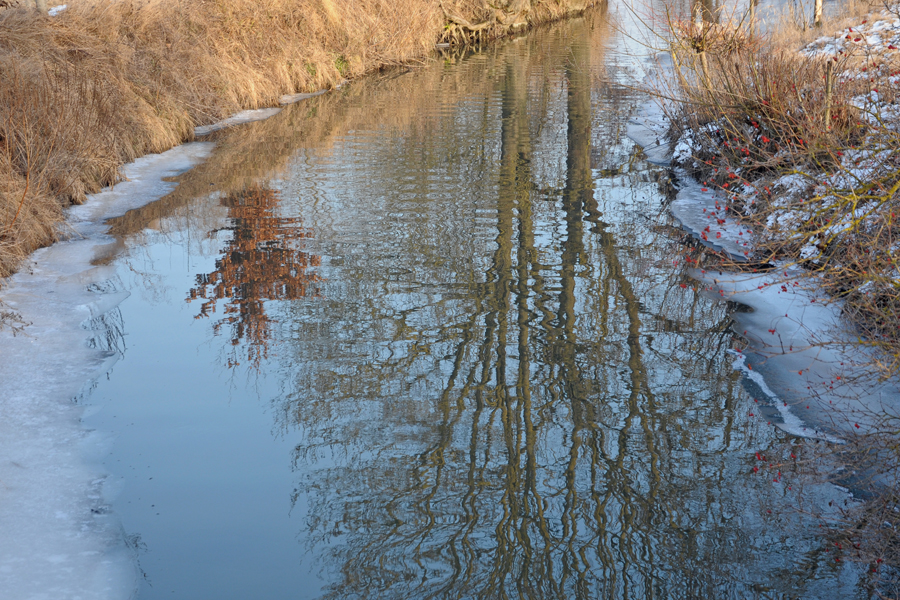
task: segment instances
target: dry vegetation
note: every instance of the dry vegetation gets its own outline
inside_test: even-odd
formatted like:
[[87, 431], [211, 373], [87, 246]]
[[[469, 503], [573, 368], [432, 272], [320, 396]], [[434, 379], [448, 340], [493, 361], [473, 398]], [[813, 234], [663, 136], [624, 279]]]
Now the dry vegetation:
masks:
[[0, 277], [10, 274], [29, 252], [54, 240], [66, 204], [83, 202], [85, 195], [117, 181], [119, 166], [142, 155], [165, 150], [193, 138], [194, 127], [216, 121], [243, 109], [277, 105], [281, 95], [332, 87], [339, 82], [376, 69], [425, 58], [439, 41], [458, 44], [505, 35], [521, 28], [582, 12], [591, 1], [519, 0], [489, 4], [484, 0], [360, 0], [352, 3], [323, 0], [77, 0], [56, 17], [45, 17], [27, 8], [0, 8], [0, 193]]
[[[834, 298], [844, 299], [844, 311], [860, 330], [860, 342], [878, 348], [874, 365], [883, 377], [895, 375], [900, 367], [900, 270], [896, 261], [900, 229], [900, 116], [895, 110], [900, 53], [856, 51], [832, 55], [809, 56], [798, 52], [810, 32], [791, 21], [768, 36], [752, 35], [746, 22], [736, 25], [674, 23], [673, 56], [680, 67], [677, 87], [684, 103], [676, 123], [686, 124], [672, 135], [690, 135], [694, 155], [681, 163], [699, 180], [720, 191], [729, 201], [729, 208], [761, 233], [754, 265], [783, 261], [796, 262], [818, 277]], [[846, 19], [826, 23], [817, 33], [828, 34], [847, 26]], [[878, 103], [868, 104], [862, 99], [877, 90]], [[855, 22], [866, 21], [867, 8]]]

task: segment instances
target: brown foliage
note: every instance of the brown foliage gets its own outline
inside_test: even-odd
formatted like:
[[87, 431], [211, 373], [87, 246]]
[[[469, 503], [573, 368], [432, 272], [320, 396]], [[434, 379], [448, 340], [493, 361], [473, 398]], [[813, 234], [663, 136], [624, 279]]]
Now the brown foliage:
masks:
[[[303, 250], [303, 240], [313, 237], [312, 229], [303, 227], [300, 218], [284, 218], [276, 215], [279, 199], [274, 189], [255, 186], [230, 194], [220, 201], [228, 210], [232, 239], [226, 244], [213, 272], [196, 276], [197, 286], [190, 290], [187, 301], [203, 299], [200, 311], [196, 318], [208, 318], [216, 312], [219, 300], [223, 300], [222, 317], [212, 326], [217, 335], [228, 329], [232, 348], [243, 342], [247, 349], [247, 359], [252, 367], [258, 367], [261, 360], [267, 357], [272, 334], [272, 320], [266, 309], [266, 300], [291, 300], [318, 295], [317, 283], [322, 280], [314, 270], [321, 262], [320, 257]], [[228, 360], [227, 366], [236, 366], [241, 363], [235, 352]]]

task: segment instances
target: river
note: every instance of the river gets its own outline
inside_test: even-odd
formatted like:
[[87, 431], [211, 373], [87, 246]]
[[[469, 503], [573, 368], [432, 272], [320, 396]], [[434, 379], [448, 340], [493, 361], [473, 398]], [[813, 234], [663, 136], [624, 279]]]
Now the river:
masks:
[[288, 107], [269, 119], [214, 132], [195, 167], [171, 177], [165, 196], [109, 220], [109, 237], [90, 257], [103, 276], [89, 291], [125, 299], [90, 322], [92, 346], [116, 364], [79, 397], [103, 470], [101, 512], [115, 515], [137, 568], [137, 598], [774, 598], [869, 597], [864, 569], [842, 559], [823, 531], [850, 496], [797, 466], [817, 442], [792, 437], [764, 418], [736, 360], [733, 315], [742, 308], [701, 292], [683, 267], [685, 235], [666, 210], [671, 197], [666, 170], [651, 164], [626, 134], [627, 121], [648, 99], [633, 83], [646, 62], [615, 16], [600, 12], [465, 54], [449, 53], [420, 67], [393, 69]]

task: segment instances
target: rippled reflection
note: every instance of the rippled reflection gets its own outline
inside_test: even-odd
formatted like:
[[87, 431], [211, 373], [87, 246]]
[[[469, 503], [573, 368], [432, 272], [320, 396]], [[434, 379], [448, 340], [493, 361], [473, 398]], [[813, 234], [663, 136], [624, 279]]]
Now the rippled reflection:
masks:
[[[806, 585], [790, 565], [805, 558], [803, 543], [785, 545], [763, 517], [772, 489], [747, 477], [749, 448], [773, 435], [738, 416], [733, 407], [747, 402], [725, 351], [732, 343], [725, 309], [679, 287], [671, 265], [677, 246], [652, 226], [660, 209], [656, 173], [632, 158], [633, 147], [621, 137], [621, 107], [628, 107], [629, 89], [595, 85], [595, 64], [603, 59], [604, 23], [568, 27], [481, 58], [492, 86], [479, 97], [455, 97], [408, 127], [349, 133], [327, 153], [306, 153], [285, 184], [300, 199], [296, 207], [330, 229], [327, 303], [290, 306], [288, 393], [278, 404], [286, 428], [301, 427], [307, 434], [294, 459], [300, 474], [322, 456], [339, 465], [315, 471], [296, 494], [315, 493], [309, 527], [314, 540], [326, 542], [340, 571], [329, 598], [548, 598], [747, 597]], [[780, 567], [793, 574], [788, 579], [768, 575]]]
[[623, 41], [601, 13], [465, 57], [453, 57], [410, 74], [398, 70], [369, 85], [356, 84], [290, 108], [272, 119], [221, 135], [214, 159], [179, 178], [181, 186], [161, 202], [113, 221], [115, 232], [129, 235], [215, 191], [222, 196], [231, 232], [213, 272], [200, 276], [188, 299], [204, 299], [201, 316], [222, 305], [225, 344], [243, 348], [255, 369], [280, 379], [283, 393], [271, 401], [278, 431], [303, 434], [293, 456], [294, 502], [310, 509], [298, 534], [320, 565], [332, 598], [810, 598], [839, 589], [846, 597], [865, 596], [855, 574], [829, 563], [821, 539], [805, 532], [812, 520], [786, 508], [796, 503], [784, 486], [752, 473], [755, 451], [777, 452], [778, 436], [763, 420], [747, 417], [753, 405], [731, 365], [729, 307], [696, 293], [674, 265], [685, 250], [665, 214], [661, 172], [645, 163], [624, 134], [626, 118], [643, 96], [618, 80], [631, 59], [615, 50]]
[[[216, 312], [219, 301], [224, 300], [221, 310], [223, 316], [215, 321], [213, 328], [216, 335], [221, 335], [223, 328], [227, 328], [230, 345], [237, 346], [243, 342], [247, 350], [247, 359], [254, 368], [259, 368], [262, 360], [268, 357], [268, 349], [272, 337], [271, 322], [265, 307], [266, 301], [294, 300], [317, 295], [320, 278], [313, 269], [320, 265], [320, 258], [298, 248], [298, 242], [312, 238], [312, 229], [304, 228], [300, 218], [282, 218], [275, 215], [279, 200], [276, 190], [253, 186], [239, 192], [231, 193], [220, 201], [227, 208], [230, 226], [224, 229], [232, 233], [213, 272], [196, 276], [197, 286], [189, 291], [187, 301], [201, 300], [201, 307], [197, 318], [210, 318]], [[241, 359], [233, 355], [228, 358], [227, 366], [238, 366]]]

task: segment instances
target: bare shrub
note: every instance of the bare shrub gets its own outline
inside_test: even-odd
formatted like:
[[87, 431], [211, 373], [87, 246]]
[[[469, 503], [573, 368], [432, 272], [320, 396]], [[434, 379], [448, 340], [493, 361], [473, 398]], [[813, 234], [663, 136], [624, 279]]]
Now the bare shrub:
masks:
[[[858, 34], [847, 32], [852, 50], [829, 54], [801, 53], [802, 43], [822, 34], [821, 30], [810, 31], [795, 19], [761, 39], [734, 25], [712, 27], [673, 23], [672, 54], [676, 64], [678, 106], [672, 135], [692, 149], [679, 163], [705, 185], [720, 192], [729, 210], [759, 233], [757, 249], [747, 265], [730, 262], [729, 269], [755, 269], [775, 262], [802, 265], [842, 306], [845, 317], [857, 328], [859, 346], [869, 346], [870, 369], [884, 380], [900, 372], [900, 272], [896, 257], [900, 242], [900, 114], [896, 110], [896, 86], [892, 80], [900, 70], [898, 53], [870, 50]], [[821, 444], [814, 464], [834, 467], [835, 472], [822, 475], [863, 495], [867, 501], [838, 509], [843, 521], [825, 526], [835, 561], [854, 561], [867, 565], [874, 597], [896, 597], [900, 589], [900, 491], [900, 424], [894, 407], [882, 406], [866, 416], [870, 425], [857, 435], [846, 435], [845, 444]], [[855, 22], [846, 20], [847, 11], [826, 25], [825, 33], [866, 21], [872, 7], [857, 1], [854, 9], [863, 13]]]
[[890, 377], [900, 369], [900, 270], [896, 262], [900, 231], [897, 218], [900, 213], [900, 123], [893, 111], [896, 90], [890, 79], [900, 70], [900, 60], [893, 54], [875, 54], [863, 51], [824, 56], [800, 54], [798, 45], [789, 50], [773, 46], [767, 39], [749, 36], [738, 26], [705, 27], [699, 35], [695, 24], [674, 24], [673, 55], [678, 66], [678, 90], [683, 103], [674, 122], [682, 125], [672, 136], [690, 140], [693, 155], [680, 162], [691, 174], [726, 197], [730, 211], [762, 233], [752, 264], [791, 261], [817, 275], [832, 297], [844, 299], [845, 313], [859, 329], [860, 343], [877, 348], [872, 364], [881, 376]]

